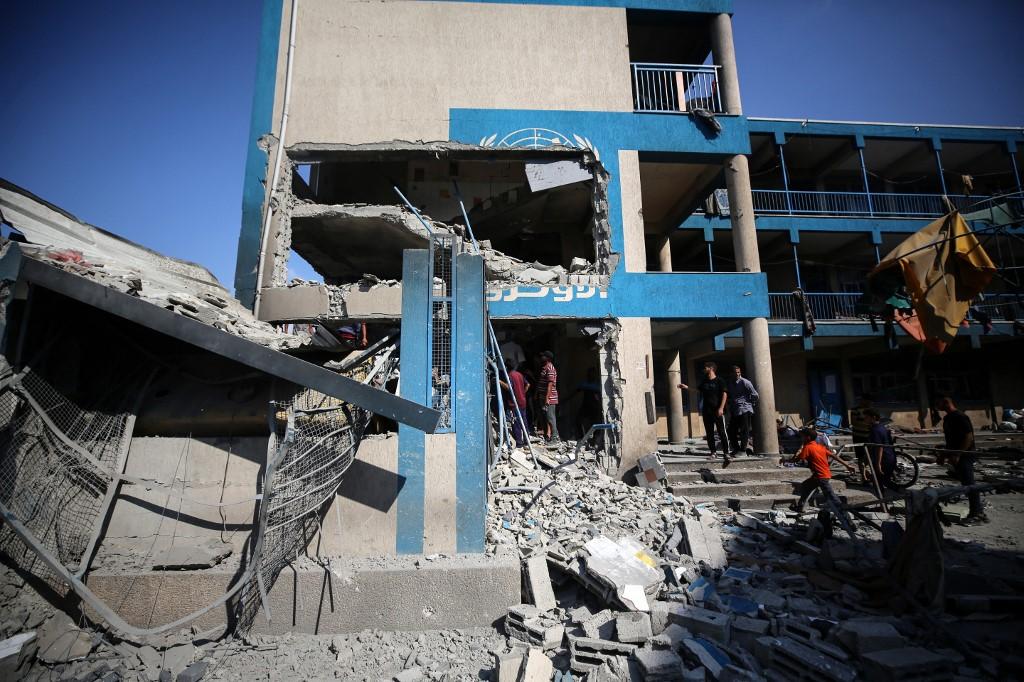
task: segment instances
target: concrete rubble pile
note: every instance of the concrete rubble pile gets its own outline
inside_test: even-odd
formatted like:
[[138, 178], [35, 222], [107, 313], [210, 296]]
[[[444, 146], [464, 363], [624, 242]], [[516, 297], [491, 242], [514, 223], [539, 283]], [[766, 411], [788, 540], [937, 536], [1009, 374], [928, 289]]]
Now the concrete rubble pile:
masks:
[[[585, 458], [556, 470], [532, 469], [522, 458], [498, 463], [492, 472], [493, 498], [487, 535], [492, 545], [513, 544], [522, 555], [524, 603], [509, 609], [504, 625], [510, 646], [496, 657], [498, 680], [568, 680], [810, 680], [991, 678], [1008, 671], [1005, 656], [985, 647], [966, 651], [928, 617], [881, 598], [871, 579], [888, 574], [881, 543], [830, 536], [830, 529], [816, 519], [807, 524], [779, 511], [727, 511], [666, 493], [663, 489], [632, 487], [602, 474]], [[551, 663], [550, 669], [532, 663], [541, 652]]]

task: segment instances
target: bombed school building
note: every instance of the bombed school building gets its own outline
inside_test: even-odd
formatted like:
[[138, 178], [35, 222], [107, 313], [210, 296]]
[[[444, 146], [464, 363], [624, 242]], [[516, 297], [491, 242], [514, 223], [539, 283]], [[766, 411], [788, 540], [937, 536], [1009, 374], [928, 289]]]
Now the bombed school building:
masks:
[[[847, 680], [863, 669], [903, 680], [893, 670], [914, 661], [940, 677], [956, 665], [916, 647], [925, 630], [882, 628], [898, 657], [868, 661], [861, 625], [825, 640], [785, 617], [812, 619], [807, 580], [781, 574], [827, 557], [828, 566], [886, 566], [866, 550], [840, 556], [821, 535], [791, 538], [775, 501], [792, 498], [796, 480], [778, 468], [779, 426], [819, 418], [842, 425], [862, 394], [903, 430], [933, 428], [933, 399], [952, 393], [979, 428], [1000, 423], [1004, 410], [1024, 406], [1024, 293], [1016, 265], [1023, 262], [1019, 128], [782, 120], [748, 117], [742, 105], [729, 0], [548, 0], [408, 1], [264, 0], [233, 294], [198, 264], [165, 257], [94, 226], [14, 184], [2, 182], [0, 422], [0, 554], [17, 577], [0, 586], [8, 599], [27, 586], [74, 613], [77, 621], [36, 618], [33, 605], [3, 636], [38, 627], [38, 654], [22, 639], [0, 666], [78, 666], [104, 648], [83, 623], [101, 627], [142, 675], [196, 671], [224, 637], [331, 633], [330, 661], [369, 679], [393, 674], [384, 664], [350, 659], [344, 633], [434, 631], [502, 625], [511, 640], [447, 636], [427, 642], [515, 668], [505, 679], [548, 680], [552, 664], [600, 679], [662, 679], [706, 679], [728, 668], [793, 676], [810, 665], [819, 679]], [[905, 239], [945, 215], [961, 216], [999, 268], [940, 354], [922, 344], [915, 326], [864, 307], [867, 275]], [[714, 463], [662, 464], [655, 455], [687, 452], [705, 436], [696, 389], [706, 361], [739, 366], [759, 391], [751, 457], [732, 471], [756, 482], [725, 481], [763, 513], [715, 512]], [[543, 352], [551, 352], [558, 372], [560, 447], [535, 440], [515, 449], [504, 401], [505, 361], [535, 377]], [[380, 635], [382, 651], [404, 651], [400, 679], [455, 679], [416, 655], [417, 644]], [[839, 619], [864, 593], [830, 584], [845, 605], [820, 612]], [[266, 640], [243, 639], [253, 669]], [[295, 678], [332, 675], [292, 660]], [[954, 490], [905, 507], [929, 512]]]

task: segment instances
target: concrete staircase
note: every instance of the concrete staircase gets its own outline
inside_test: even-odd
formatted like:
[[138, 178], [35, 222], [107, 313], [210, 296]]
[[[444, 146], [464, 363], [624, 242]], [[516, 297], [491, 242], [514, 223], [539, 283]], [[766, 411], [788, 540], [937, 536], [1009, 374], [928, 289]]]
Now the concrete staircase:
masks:
[[[712, 459], [706, 456], [663, 456], [663, 463], [668, 473], [667, 482], [668, 489], [672, 494], [684, 496], [694, 502], [715, 502], [724, 507], [732, 500], [737, 500], [741, 507], [756, 508], [771, 508], [776, 505], [787, 505], [796, 501], [795, 485], [809, 477], [809, 470], [802, 467], [779, 467], [777, 458], [761, 457], [738, 457], [733, 459], [728, 468], [722, 468], [722, 458]], [[869, 492], [848, 488], [843, 480], [833, 479], [833, 488], [840, 497], [846, 496], [850, 502], [859, 502], [874, 498]], [[727, 483], [710, 483], [703, 480], [701, 469], [708, 469], [719, 481], [740, 481]]]

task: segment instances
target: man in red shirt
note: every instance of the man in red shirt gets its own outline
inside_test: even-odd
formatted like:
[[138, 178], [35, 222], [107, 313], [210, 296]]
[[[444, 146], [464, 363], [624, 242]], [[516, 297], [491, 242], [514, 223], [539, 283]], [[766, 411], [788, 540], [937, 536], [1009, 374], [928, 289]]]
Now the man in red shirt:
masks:
[[560, 441], [557, 425], [557, 406], [559, 401], [557, 386], [557, 371], [553, 363], [553, 354], [549, 351], [545, 351], [540, 354], [542, 365], [538, 381], [537, 399], [541, 406], [546, 423], [545, 428], [545, 435], [548, 443], [556, 443]]
[[791, 509], [798, 513], [802, 512], [807, 499], [815, 489], [820, 489], [825, 497], [833, 502], [838, 510], [840, 503], [832, 488], [830, 481], [832, 476], [829, 461], [831, 459], [839, 462], [849, 470], [854, 471], [853, 467], [837, 457], [830, 449], [816, 441], [818, 435], [815, 427], [805, 427], [799, 430], [803, 441], [802, 447], [789, 462], [806, 461], [812, 475], [798, 486], [799, 500]]
[[509, 406], [509, 410], [513, 431], [513, 436], [517, 447], [525, 447], [528, 435], [527, 408], [527, 398], [526, 394], [531, 386], [523, 374], [515, 369], [515, 365], [511, 359], [505, 358], [505, 364], [511, 386], [514, 403]]

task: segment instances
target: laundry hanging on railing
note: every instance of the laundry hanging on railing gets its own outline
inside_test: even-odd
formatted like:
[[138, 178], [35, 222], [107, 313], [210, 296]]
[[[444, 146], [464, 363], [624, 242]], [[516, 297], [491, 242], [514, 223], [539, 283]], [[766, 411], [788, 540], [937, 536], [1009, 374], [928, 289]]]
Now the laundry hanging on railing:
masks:
[[954, 211], [922, 228], [886, 255], [868, 276], [865, 301], [871, 311], [897, 323], [911, 336], [923, 342], [929, 350], [939, 354], [954, 340], [973, 300], [987, 287], [997, 269], [961, 215]]

